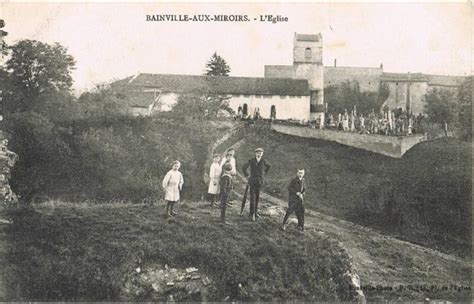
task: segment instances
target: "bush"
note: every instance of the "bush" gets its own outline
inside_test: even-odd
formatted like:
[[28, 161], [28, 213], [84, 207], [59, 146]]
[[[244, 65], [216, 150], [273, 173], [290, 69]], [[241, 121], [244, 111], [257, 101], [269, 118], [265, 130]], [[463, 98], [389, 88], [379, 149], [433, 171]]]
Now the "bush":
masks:
[[119, 117], [98, 118], [94, 117], [80, 120], [64, 121], [60, 124], [55, 124], [42, 115], [33, 112], [14, 115], [8, 121], [7, 130], [12, 136], [11, 149], [19, 154], [19, 161], [12, 173], [12, 188], [28, 202], [39, 196], [100, 200], [120, 199], [134, 201], [162, 198], [161, 180], [169, 169], [172, 161], [178, 158], [182, 163], [182, 170], [185, 180], [183, 194], [184, 198], [199, 198], [204, 191], [204, 186], [201, 179], [208, 146], [222, 130], [213, 130], [205, 122], [186, 124], [162, 118], [151, 119], [147, 118]]

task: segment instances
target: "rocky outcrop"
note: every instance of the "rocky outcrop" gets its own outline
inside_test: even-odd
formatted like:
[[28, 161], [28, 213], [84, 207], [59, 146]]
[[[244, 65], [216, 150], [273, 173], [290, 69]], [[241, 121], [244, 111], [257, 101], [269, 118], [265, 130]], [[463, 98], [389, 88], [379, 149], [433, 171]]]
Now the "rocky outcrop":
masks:
[[0, 197], [2, 209], [17, 203], [18, 199], [14, 192], [11, 190], [9, 182], [11, 175], [11, 170], [18, 158], [18, 155], [8, 149], [8, 140], [6, 134], [0, 130]]

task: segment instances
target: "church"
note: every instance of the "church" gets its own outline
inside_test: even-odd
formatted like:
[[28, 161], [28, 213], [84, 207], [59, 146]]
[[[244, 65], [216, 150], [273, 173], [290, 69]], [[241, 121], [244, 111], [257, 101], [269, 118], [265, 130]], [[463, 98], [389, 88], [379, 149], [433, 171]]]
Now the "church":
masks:
[[258, 111], [261, 117], [265, 119], [276, 118], [274, 119], [305, 121], [315, 120], [324, 116], [323, 90], [322, 34], [309, 35], [294, 33], [292, 72], [278, 77], [242, 77], [160, 74], [147, 74], [143, 73], [112, 83], [112, 87], [124, 95], [133, 115], [151, 115], [156, 111], [169, 111], [181, 94], [197, 94], [210, 92], [228, 97], [229, 106], [237, 113], [239, 107], [243, 110], [243, 114], [252, 116]]
[[319, 120], [323, 122], [326, 108], [324, 104], [324, 88], [347, 82], [356, 82], [361, 91], [378, 92], [380, 84], [385, 83], [389, 88], [390, 94], [384, 104], [393, 110], [400, 109], [416, 115], [425, 113], [425, 96], [432, 89], [448, 90], [455, 93], [466, 77], [422, 74], [418, 73], [385, 73], [382, 64], [378, 67], [339, 67], [334, 59], [334, 66], [323, 66], [323, 42], [321, 34], [302, 34], [294, 33], [293, 46], [293, 65], [264, 65], [264, 77], [206, 76], [198, 75], [152, 74], [141, 73], [115, 82], [110, 85], [123, 96], [132, 115], [149, 116], [156, 112], [170, 110], [181, 94], [202, 94], [211, 93], [225, 96], [236, 114], [241, 107], [244, 115], [254, 116], [257, 111], [263, 119], [293, 120], [303, 122]]

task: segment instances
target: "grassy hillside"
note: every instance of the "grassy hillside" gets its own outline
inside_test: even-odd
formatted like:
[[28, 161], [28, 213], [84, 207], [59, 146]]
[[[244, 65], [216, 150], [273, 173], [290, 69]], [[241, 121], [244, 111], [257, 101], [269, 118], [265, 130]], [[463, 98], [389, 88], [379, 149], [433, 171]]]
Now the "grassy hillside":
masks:
[[87, 199], [101, 201], [120, 200], [140, 202], [144, 199], [153, 200], [162, 197], [161, 180], [169, 169], [172, 161], [178, 158], [182, 164], [181, 170], [185, 179], [183, 194], [186, 198], [198, 198], [205, 190], [201, 178], [209, 144], [213, 142], [230, 128], [230, 122], [198, 121], [184, 118], [176, 119], [161, 117], [150, 119], [117, 116], [110, 118], [74, 120], [54, 124], [46, 118], [36, 114], [19, 114], [7, 127], [12, 137], [10, 148], [19, 155], [19, 160], [12, 172], [12, 186], [15, 192], [21, 195], [26, 201], [33, 200], [35, 196], [82, 201]]
[[247, 159], [252, 157], [254, 148], [261, 145], [266, 151], [264, 156], [273, 166], [268, 176], [266, 190], [271, 194], [286, 199], [288, 182], [295, 174], [297, 167], [306, 169], [307, 190], [306, 202], [307, 206], [331, 215], [380, 229], [398, 237], [435, 248], [465, 256], [470, 254], [471, 184], [471, 159], [469, 143], [450, 138], [418, 144], [401, 159], [396, 159], [326, 141], [304, 139], [275, 133], [262, 127], [249, 128], [244, 136], [245, 142], [238, 149], [236, 155], [239, 168]]
[[291, 299], [295, 300], [346, 301], [351, 300], [353, 295], [349, 287], [349, 278], [344, 274], [348, 269], [348, 256], [338, 245], [326, 237], [308, 234], [304, 237], [295, 231], [281, 232], [277, 222], [266, 217], [255, 223], [251, 222], [245, 217], [239, 217], [233, 209], [229, 217], [233, 225], [223, 226], [218, 221], [218, 210], [209, 208], [205, 203], [188, 203], [180, 207], [180, 216], [165, 221], [163, 205], [101, 205], [48, 203], [34, 210], [10, 213], [13, 223], [7, 228], [7, 266], [3, 273], [8, 279], [9, 300], [26, 301], [32, 300], [39, 301], [162, 301], [167, 299], [165, 293], [155, 293], [151, 286], [141, 286], [133, 293], [126, 292], [125, 286], [128, 282], [137, 280], [136, 268], [146, 269], [150, 265], [167, 265], [178, 268], [196, 267], [212, 281], [205, 297], [186, 294], [175, 300], [206, 301], [238, 300], [246, 301]]

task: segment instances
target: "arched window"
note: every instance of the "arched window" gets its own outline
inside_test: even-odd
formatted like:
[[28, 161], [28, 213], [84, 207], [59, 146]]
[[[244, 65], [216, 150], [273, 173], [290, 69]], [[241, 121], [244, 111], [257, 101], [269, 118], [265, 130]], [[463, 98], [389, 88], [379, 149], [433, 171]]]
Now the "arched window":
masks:
[[248, 105], [245, 103], [244, 102], [242, 113], [243, 111], [243, 115], [244, 117], [248, 115]]
[[305, 51], [305, 59], [307, 60], [311, 60], [312, 56], [311, 48], [306, 48]]

